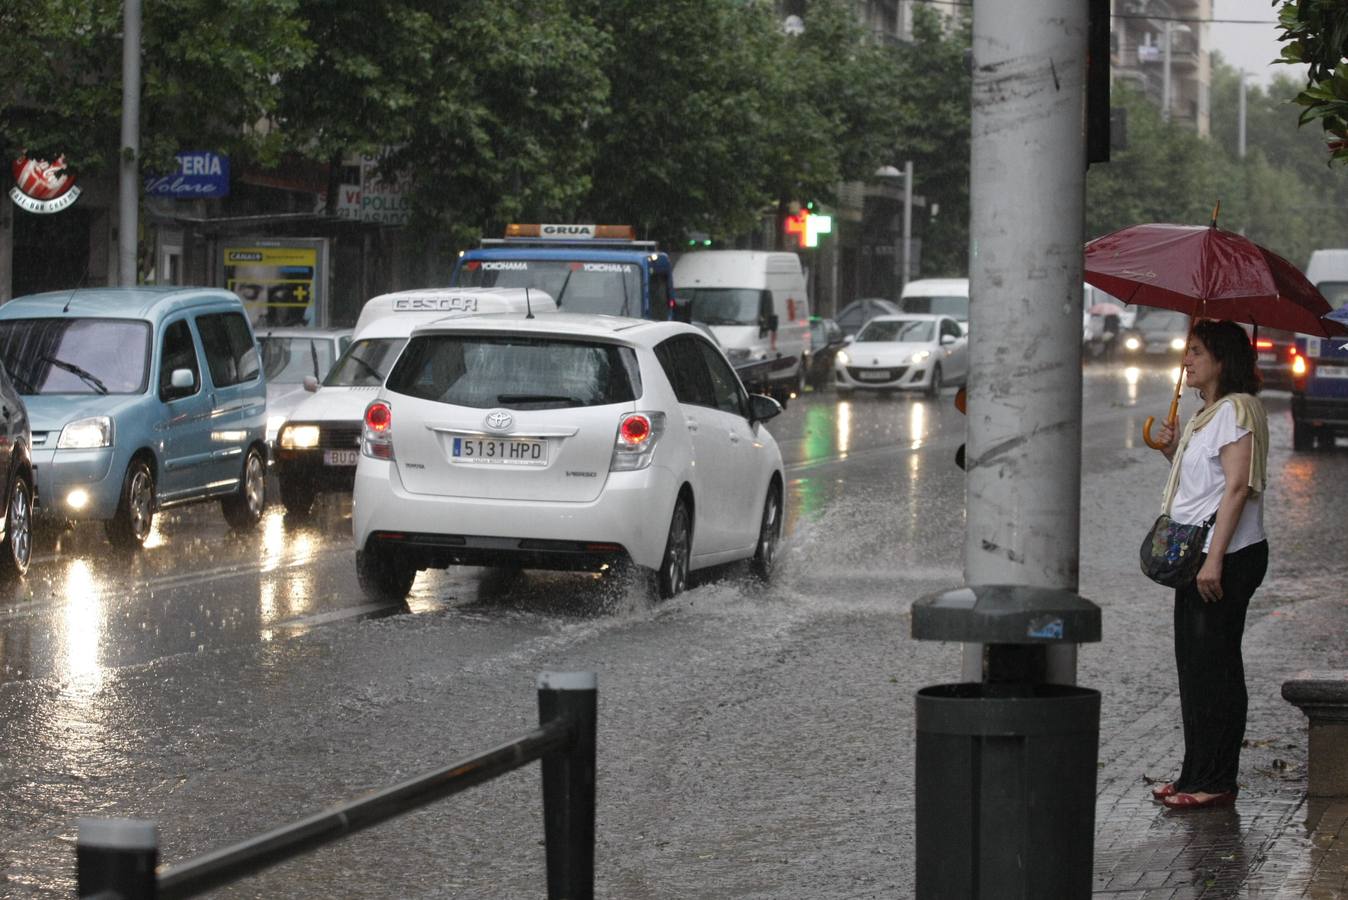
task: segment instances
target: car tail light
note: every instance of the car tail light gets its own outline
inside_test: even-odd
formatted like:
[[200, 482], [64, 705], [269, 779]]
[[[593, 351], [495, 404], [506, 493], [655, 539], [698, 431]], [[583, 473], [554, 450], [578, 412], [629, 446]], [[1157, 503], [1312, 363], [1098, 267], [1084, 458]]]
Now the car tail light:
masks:
[[388, 460], [395, 459], [391, 431], [391, 407], [386, 401], [377, 400], [370, 403], [365, 410], [363, 437], [361, 444], [363, 454], [372, 458]]
[[636, 412], [625, 414], [619, 421], [610, 471], [629, 471], [643, 469], [650, 465], [655, 447], [665, 430], [665, 414], [661, 412]]
[[1311, 365], [1308, 359], [1297, 352], [1294, 347], [1291, 358], [1291, 367], [1294, 390], [1301, 391], [1305, 389], [1307, 379], [1311, 370]]
[[1256, 340], [1256, 350], [1269, 350], [1273, 348], [1274, 344], [1272, 340], [1260, 338]]

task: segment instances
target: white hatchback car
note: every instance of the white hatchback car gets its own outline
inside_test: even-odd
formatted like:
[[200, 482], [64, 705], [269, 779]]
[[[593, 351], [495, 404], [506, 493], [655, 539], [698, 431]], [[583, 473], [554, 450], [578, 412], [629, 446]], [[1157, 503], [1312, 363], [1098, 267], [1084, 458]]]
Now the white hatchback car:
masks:
[[662, 598], [680, 593], [693, 569], [745, 559], [760, 578], [769, 575], [782, 527], [784, 480], [779, 446], [762, 424], [781, 411], [774, 399], [748, 394], [724, 356], [694, 325], [561, 313], [529, 319], [515, 314], [473, 316], [418, 326], [366, 414], [354, 487], [353, 524], [359, 581], [369, 597], [382, 600], [405, 598], [418, 570], [464, 564], [586, 570], [631, 564], [652, 571]]
[[902, 314], [875, 317], [868, 321], [851, 341], [835, 356], [835, 383], [839, 392], [845, 394], [855, 389], [893, 390], [898, 389], [921, 390], [935, 397], [946, 384], [962, 384], [967, 381], [969, 364], [968, 341], [961, 326], [954, 317], [943, 315]]

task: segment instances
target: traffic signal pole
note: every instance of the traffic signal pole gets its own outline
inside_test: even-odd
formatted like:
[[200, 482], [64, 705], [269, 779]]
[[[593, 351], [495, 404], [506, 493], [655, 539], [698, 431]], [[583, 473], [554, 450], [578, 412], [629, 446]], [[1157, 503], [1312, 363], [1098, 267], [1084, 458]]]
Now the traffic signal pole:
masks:
[[[970, 355], [968, 414], [965, 579], [968, 585], [1004, 584], [1077, 591], [1078, 583], [1081, 436], [1081, 340], [1085, 173], [1085, 120], [1088, 6], [1078, 0], [1022, 0], [1016, 3], [975, 0], [973, 15], [973, 72], [971, 142]], [[1075, 643], [1047, 647], [1048, 681], [1071, 685], [1075, 680]], [[986, 660], [982, 645], [966, 645], [963, 674], [966, 681], [979, 680]]]

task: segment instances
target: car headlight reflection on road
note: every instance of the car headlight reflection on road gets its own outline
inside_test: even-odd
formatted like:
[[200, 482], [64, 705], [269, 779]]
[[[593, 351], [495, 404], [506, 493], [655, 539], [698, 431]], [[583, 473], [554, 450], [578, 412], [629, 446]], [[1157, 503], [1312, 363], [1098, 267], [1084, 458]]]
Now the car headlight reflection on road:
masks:
[[280, 446], [284, 449], [310, 449], [315, 447], [319, 444], [320, 431], [319, 427], [314, 425], [301, 425], [297, 426], [287, 426], [280, 432], [279, 439]]
[[57, 449], [92, 449], [112, 446], [113, 429], [111, 419], [105, 415], [73, 421], [63, 427], [57, 442]]

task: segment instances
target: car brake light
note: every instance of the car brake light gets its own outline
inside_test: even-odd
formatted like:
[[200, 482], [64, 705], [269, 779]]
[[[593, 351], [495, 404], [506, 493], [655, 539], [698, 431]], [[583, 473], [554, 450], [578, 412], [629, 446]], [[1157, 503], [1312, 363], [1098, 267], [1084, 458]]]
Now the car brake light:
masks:
[[1298, 357], [1298, 353], [1295, 345], [1290, 345], [1288, 348], [1288, 353], [1289, 361], [1294, 361]]
[[386, 401], [376, 400], [367, 405], [364, 417], [364, 430], [361, 448], [363, 454], [372, 458], [390, 460], [395, 459], [391, 431], [391, 407]]
[[656, 445], [665, 430], [665, 412], [634, 412], [625, 414], [619, 422], [610, 467], [610, 471], [630, 471], [644, 469], [650, 465]]
[[368, 406], [365, 415], [365, 421], [367, 428], [377, 432], [386, 432], [391, 425], [391, 409], [387, 404], [381, 401], [375, 401]]
[[1309, 365], [1306, 358], [1294, 352], [1292, 356], [1292, 372], [1294, 377], [1301, 378], [1306, 376], [1309, 371]]
[[1273, 341], [1266, 339], [1256, 339], [1256, 349], [1261, 350], [1265, 350], [1272, 349], [1274, 346]]

